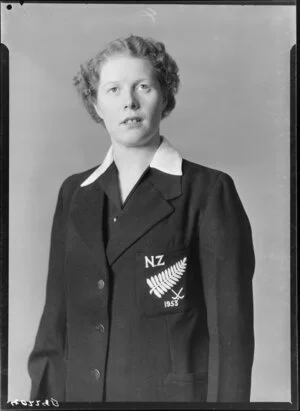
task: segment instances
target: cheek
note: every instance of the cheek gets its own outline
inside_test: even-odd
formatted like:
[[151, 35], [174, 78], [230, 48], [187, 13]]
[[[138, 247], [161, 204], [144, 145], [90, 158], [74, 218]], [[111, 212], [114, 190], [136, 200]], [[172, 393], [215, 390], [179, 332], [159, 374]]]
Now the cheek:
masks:
[[158, 100], [154, 102], [151, 106], [151, 110], [152, 118], [158, 119], [159, 118], [160, 118], [162, 113], [163, 107], [162, 101], [159, 98]]
[[99, 96], [101, 97], [98, 97], [97, 106], [97, 110], [100, 115], [104, 120], [113, 117], [115, 109], [115, 104], [109, 99], [103, 97], [103, 96]]
[[101, 114], [101, 116], [105, 122], [109, 122], [113, 121], [116, 117], [115, 109], [114, 111], [113, 108], [103, 104], [102, 103], [101, 108], [98, 112], [102, 113]]

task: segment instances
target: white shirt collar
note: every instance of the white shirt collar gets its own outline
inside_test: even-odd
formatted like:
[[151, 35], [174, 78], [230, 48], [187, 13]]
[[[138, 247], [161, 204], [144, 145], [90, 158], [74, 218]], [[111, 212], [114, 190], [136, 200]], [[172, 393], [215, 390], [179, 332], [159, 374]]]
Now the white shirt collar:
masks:
[[[150, 163], [150, 167], [157, 169], [165, 173], [178, 176], [182, 175], [182, 157], [178, 151], [173, 147], [165, 137], [162, 137], [162, 141], [160, 145], [156, 151]], [[81, 187], [86, 186], [92, 183], [104, 173], [114, 160], [112, 147], [111, 145], [103, 161], [99, 167], [81, 184]]]

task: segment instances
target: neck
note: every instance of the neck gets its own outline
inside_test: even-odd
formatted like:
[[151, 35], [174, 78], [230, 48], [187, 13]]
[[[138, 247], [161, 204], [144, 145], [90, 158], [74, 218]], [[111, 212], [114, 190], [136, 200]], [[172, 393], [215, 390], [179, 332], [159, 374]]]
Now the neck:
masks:
[[161, 138], [158, 133], [157, 137], [153, 138], [150, 143], [144, 146], [139, 146], [129, 147], [113, 143], [113, 155], [115, 163], [118, 169], [120, 175], [141, 175], [143, 172], [149, 165], [155, 153], [161, 142]]

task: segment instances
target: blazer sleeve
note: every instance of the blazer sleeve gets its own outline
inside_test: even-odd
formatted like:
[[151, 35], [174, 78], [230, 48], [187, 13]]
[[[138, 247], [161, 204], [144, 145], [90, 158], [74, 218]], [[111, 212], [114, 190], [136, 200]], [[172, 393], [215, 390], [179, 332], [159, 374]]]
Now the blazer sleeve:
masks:
[[31, 380], [31, 385], [30, 400], [41, 400], [53, 398], [59, 401], [64, 401], [65, 385], [65, 359], [64, 359], [66, 328], [66, 304], [64, 278], [65, 228], [62, 186], [60, 189], [57, 202], [52, 226], [50, 252], [48, 274], [46, 288], [46, 298], [33, 349], [28, 360], [28, 370]]
[[254, 351], [253, 300], [252, 278], [254, 273], [255, 260], [250, 223], [237, 192], [232, 178], [224, 173], [220, 173], [212, 188], [200, 226], [200, 255], [202, 275], [207, 308], [208, 323], [210, 338], [210, 350], [214, 353], [209, 360], [215, 362], [216, 375], [210, 375], [208, 384], [215, 384], [216, 401], [221, 402], [250, 402], [251, 378]]

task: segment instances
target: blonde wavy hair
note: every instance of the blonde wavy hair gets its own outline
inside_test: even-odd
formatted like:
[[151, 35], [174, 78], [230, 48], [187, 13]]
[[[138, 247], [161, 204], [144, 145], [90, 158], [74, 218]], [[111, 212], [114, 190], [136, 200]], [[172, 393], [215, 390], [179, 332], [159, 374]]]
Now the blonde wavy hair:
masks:
[[176, 105], [175, 95], [178, 91], [180, 80], [179, 81], [178, 67], [173, 58], [166, 52], [164, 44], [151, 38], [144, 38], [139, 36], [131, 35], [126, 38], [119, 38], [109, 43], [104, 50], [99, 52], [92, 58], [80, 66], [80, 70], [73, 79], [74, 84], [82, 101], [88, 112], [95, 121], [103, 125], [103, 121], [98, 115], [95, 109], [94, 105], [97, 99], [97, 92], [100, 79], [101, 67], [109, 58], [118, 54], [126, 54], [133, 57], [141, 58], [145, 58], [152, 64], [159, 82], [166, 105], [162, 113], [162, 119], [169, 115]]

